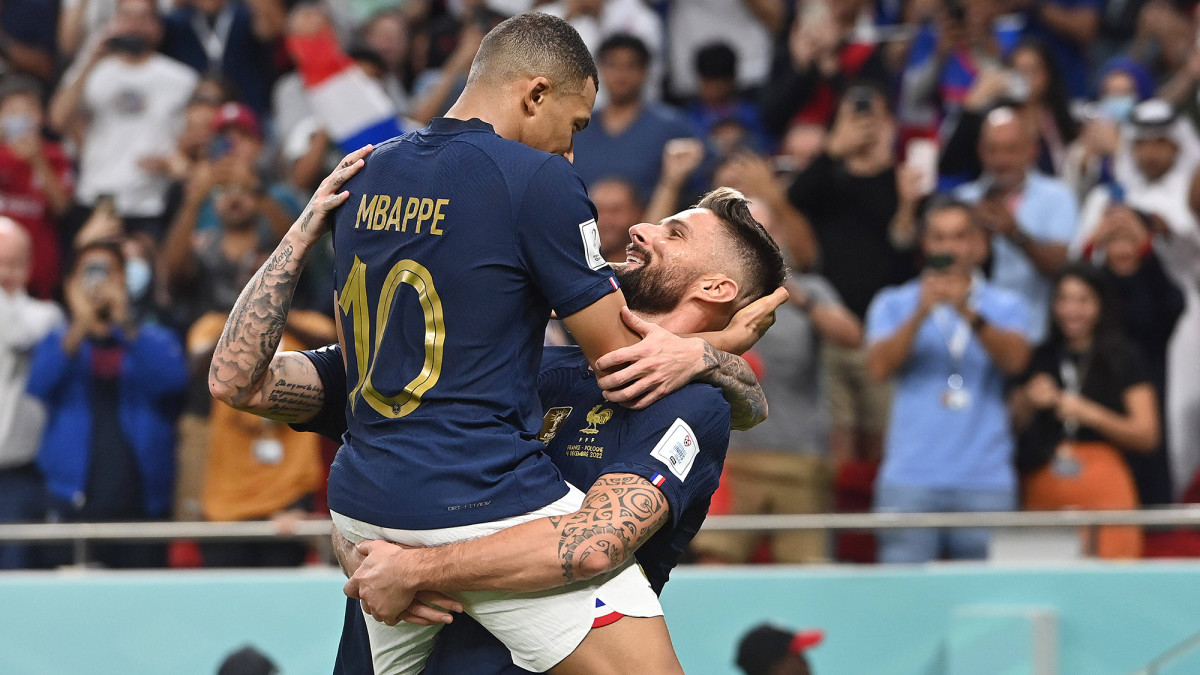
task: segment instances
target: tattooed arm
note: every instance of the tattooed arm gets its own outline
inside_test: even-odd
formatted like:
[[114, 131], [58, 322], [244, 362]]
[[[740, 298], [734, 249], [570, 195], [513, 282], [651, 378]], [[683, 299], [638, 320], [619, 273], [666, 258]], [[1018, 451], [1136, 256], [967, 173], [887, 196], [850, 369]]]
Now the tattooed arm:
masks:
[[665, 495], [644, 478], [633, 474], [609, 474], [601, 476], [588, 492], [580, 509], [573, 514], [537, 519], [482, 538], [437, 547], [412, 549], [381, 541], [361, 542], [358, 550], [366, 556], [344, 588], [348, 596], [361, 599], [366, 609], [378, 620], [394, 624], [417, 590], [535, 592], [598, 576], [622, 565], [644, 542], [668, 521], [670, 509]]
[[310, 248], [324, 233], [327, 215], [348, 199], [349, 192], [337, 192], [362, 166], [372, 146], [367, 146], [346, 156], [336, 171], [325, 179], [301, 215], [288, 231], [273, 254], [242, 291], [231, 313], [215, 350], [209, 372], [209, 390], [213, 397], [235, 408], [289, 423], [306, 422], [320, 411], [325, 396], [318, 373], [308, 358], [297, 352], [276, 353], [286, 324], [293, 295]]
[[735, 430], [745, 430], [753, 427], [766, 419], [768, 414], [768, 404], [765, 394], [751, 367], [742, 357], [721, 351], [705, 342], [703, 360], [708, 372], [697, 377], [697, 381], [705, 382], [721, 389], [722, 394], [731, 407], [731, 428]]

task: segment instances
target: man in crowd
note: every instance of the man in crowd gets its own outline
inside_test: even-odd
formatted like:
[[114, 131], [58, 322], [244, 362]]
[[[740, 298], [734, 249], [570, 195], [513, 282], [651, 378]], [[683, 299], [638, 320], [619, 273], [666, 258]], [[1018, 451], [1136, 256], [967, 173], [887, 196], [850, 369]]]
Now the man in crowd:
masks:
[[984, 173], [978, 180], [960, 187], [955, 194], [959, 199], [976, 205], [978, 222], [991, 233], [991, 281], [999, 287], [1010, 290], [1021, 296], [1030, 313], [1030, 340], [1036, 345], [1045, 337], [1048, 318], [1051, 280], [1067, 258], [1068, 245], [1074, 237], [1078, 208], [1071, 189], [1060, 180], [1039, 173], [1035, 167], [1038, 149], [1037, 136], [1024, 117], [1007, 108], [997, 108], [985, 118], [978, 150]]
[[[1027, 308], [1019, 296], [984, 280], [976, 270], [987, 247], [969, 206], [951, 202], [932, 206], [926, 214], [921, 242], [928, 263], [920, 278], [883, 291], [871, 304], [866, 325], [869, 373], [878, 380], [893, 379], [896, 385], [891, 417], [904, 422], [889, 426], [883, 465], [876, 484], [875, 510], [879, 512], [1007, 511], [1016, 507], [1016, 479], [1013, 464], [1014, 441], [1009, 424], [1004, 391], [1004, 379], [1023, 372], [1029, 357]], [[942, 554], [956, 559], [979, 559], [987, 556], [987, 530], [954, 529], [943, 533], [932, 529], [888, 530], [879, 534], [879, 561], [915, 563], [938, 559]]]
[[[43, 481], [34, 463], [45, 422], [45, 408], [26, 392], [33, 347], [63, 321], [63, 314], [56, 304], [31, 298], [26, 292], [33, 257], [30, 237], [23, 228], [8, 218], [0, 217], [0, 522], [35, 522], [42, 519], [44, 499]], [[0, 546], [0, 569], [18, 569], [32, 565], [27, 547], [16, 545]]]

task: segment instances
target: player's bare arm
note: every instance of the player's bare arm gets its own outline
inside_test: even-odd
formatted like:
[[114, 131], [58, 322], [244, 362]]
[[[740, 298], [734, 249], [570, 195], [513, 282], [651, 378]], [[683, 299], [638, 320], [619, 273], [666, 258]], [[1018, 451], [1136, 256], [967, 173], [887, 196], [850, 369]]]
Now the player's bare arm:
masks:
[[361, 599], [366, 610], [376, 619], [393, 625], [400, 620], [418, 590], [535, 592], [594, 577], [620, 567], [642, 544], [668, 521], [669, 507], [665, 496], [645, 478], [631, 474], [608, 474], [600, 477], [588, 492], [579, 511], [568, 515], [534, 520], [482, 538], [434, 548], [408, 549], [383, 541], [360, 542], [358, 552], [365, 556], [344, 589], [348, 596]]
[[276, 353], [286, 325], [293, 296], [310, 249], [325, 232], [327, 215], [348, 199], [349, 192], [337, 192], [364, 164], [363, 159], [373, 147], [367, 146], [346, 156], [335, 171], [325, 179], [271, 256], [242, 291], [231, 313], [214, 353], [209, 372], [209, 389], [214, 398], [242, 410], [283, 422], [296, 423], [310, 420], [322, 408], [324, 389], [316, 370], [305, 356], [297, 352]]
[[[622, 313], [624, 321], [643, 338], [640, 342], [632, 347], [607, 354], [599, 360], [599, 365], [613, 372], [599, 378], [597, 382], [607, 400], [636, 409], [645, 409], [652, 402], [691, 381], [707, 383], [719, 388], [732, 408], [731, 427], [738, 430], [749, 429], [767, 418], [768, 409], [766, 397], [749, 364], [739, 356], [722, 351], [699, 337], [680, 339], [661, 327], [641, 319], [625, 308]], [[775, 301], [776, 296], [772, 295], [756, 302]], [[679, 382], [666, 379], [672, 375], [682, 378]]]

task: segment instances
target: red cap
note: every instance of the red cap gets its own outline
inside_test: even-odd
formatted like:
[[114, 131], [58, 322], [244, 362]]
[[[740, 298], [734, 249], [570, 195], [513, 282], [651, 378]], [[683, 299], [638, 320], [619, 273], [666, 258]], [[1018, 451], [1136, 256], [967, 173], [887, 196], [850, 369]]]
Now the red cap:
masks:
[[240, 103], [230, 102], [222, 105], [218, 110], [213, 122], [213, 130], [219, 132], [229, 127], [233, 127], [258, 139], [262, 139], [262, 132], [256, 115], [249, 107]]
[[809, 630], [803, 630], [796, 633], [789, 644], [789, 652], [799, 654], [820, 644], [824, 638], [824, 632], [819, 629], [811, 629]]

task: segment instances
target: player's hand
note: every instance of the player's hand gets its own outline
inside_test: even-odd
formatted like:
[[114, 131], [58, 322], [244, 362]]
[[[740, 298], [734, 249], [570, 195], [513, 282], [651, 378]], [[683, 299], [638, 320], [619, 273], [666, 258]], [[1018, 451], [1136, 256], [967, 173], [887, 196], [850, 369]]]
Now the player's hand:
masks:
[[789, 290], [781, 286], [770, 294], [753, 302], [737, 312], [731, 319], [729, 325], [714, 337], [709, 338], [709, 343], [720, 350], [739, 355], [743, 354], [756, 344], [770, 327], [776, 322], [776, 309], [789, 299]]
[[335, 170], [323, 180], [300, 216], [292, 226], [291, 233], [305, 243], [310, 244], [315, 243], [325, 233], [328, 224], [327, 215], [340, 206], [349, 198], [349, 191], [338, 192], [347, 181], [358, 173], [365, 164], [365, 158], [373, 149], [373, 145], [369, 144], [346, 155]]
[[399, 623], [414, 601], [417, 590], [411, 587], [405, 557], [410, 553], [403, 547], [386, 541], [368, 540], [359, 543], [355, 548], [364, 558], [344, 587], [346, 596], [361, 600], [364, 611], [376, 620], [393, 626]]
[[643, 338], [638, 344], [616, 350], [597, 359], [596, 368], [611, 373], [597, 380], [606, 400], [635, 409], [643, 409], [664, 396], [680, 388], [706, 369], [703, 359], [704, 341], [697, 338], [681, 338], [653, 323], [642, 320], [625, 307], [621, 311], [622, 320]]
[[341, 569], [348, 578], [353, 576], [365, 557], [359, 553], [354, 543], [345, 538], [341, 531], [334, 527], [331, 534], [333, 551]]
[[461, 603], [447, 595], [433, 591], [421, 591], [416, 594], [413, 602], [399, 615], [399, 620], [410, 624], [426, 626], [452, 623], [453, 619], [452, 613], [460, 613], [464, 610]]

